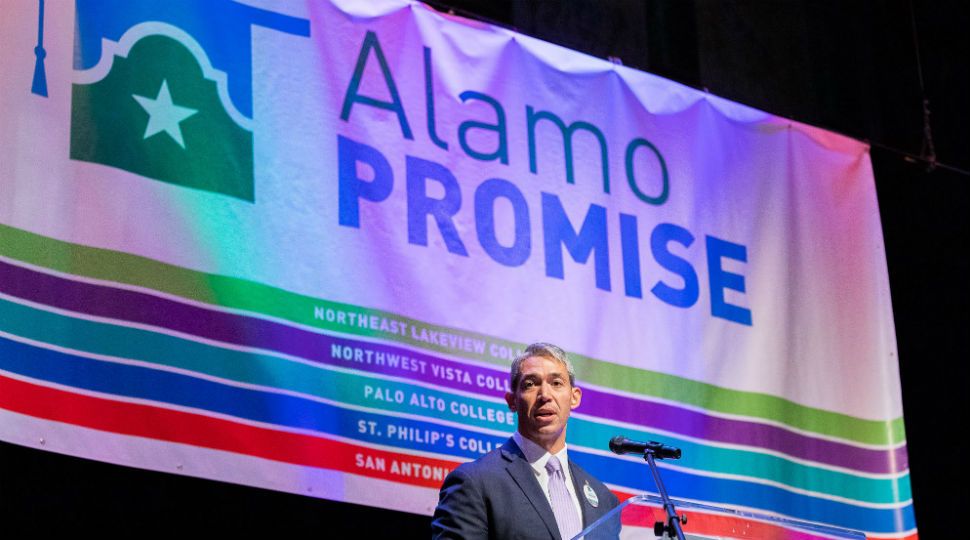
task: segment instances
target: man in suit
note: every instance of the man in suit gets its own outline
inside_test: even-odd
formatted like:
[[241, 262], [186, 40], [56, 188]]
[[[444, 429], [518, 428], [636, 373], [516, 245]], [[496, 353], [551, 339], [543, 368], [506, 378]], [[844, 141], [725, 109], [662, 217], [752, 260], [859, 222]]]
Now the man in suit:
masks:
[[444, 481], [432, 522], [433, 538], [492, 539], [545, 539], [568, 540], [616, 506], [619, 500], [605, 486], [569, 459], [565, 442], [567, 423], [571, 410], [579, 406], [583, 392], [575, 386], [574, 370], [564, 351], [553, 345], [536, 342], [514, 360], [511, 369], [511, 391], [506, 394], [507, 405], [518, 416], [518, 430], [503, 446], [472, 462], [459, 466]]

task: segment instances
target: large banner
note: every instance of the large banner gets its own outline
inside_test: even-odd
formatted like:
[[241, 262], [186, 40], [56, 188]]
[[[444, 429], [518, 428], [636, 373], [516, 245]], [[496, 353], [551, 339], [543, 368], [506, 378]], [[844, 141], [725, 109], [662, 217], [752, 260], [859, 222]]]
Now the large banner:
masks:
[[406, 0], [355, 2], [78, 0], [74, 3], [19, 0], [4, 4], [0, 35], [0, 439], [23, 445], [116, 463], [430, 515], [447, 472], [503, 443], [516, 426], [504, 401], [510, 360], [530, 341], [556, 342], [573, 355], [584, 397], [568, 428], [570, 455], [622, 496], [656, 489], [640, 459], [611, 455], [606, 444], [616, 434], [680, 446], [684, 459], [662, 465], [669, 492], [677, 497], [862, 530], [874, 538], [915, 536], [888, 278], [870, 159], [865, 144], [499, 28], [454, 17]]

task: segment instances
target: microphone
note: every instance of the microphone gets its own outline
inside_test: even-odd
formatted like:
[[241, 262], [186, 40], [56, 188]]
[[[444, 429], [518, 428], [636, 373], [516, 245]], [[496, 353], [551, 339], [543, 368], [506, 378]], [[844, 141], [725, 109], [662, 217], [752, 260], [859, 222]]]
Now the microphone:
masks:
[[681, 449], [663, 444], [655, 441], [642, 442], [631, 440], [619, 435], [617, 435], [610, 440], [609, 445], [610, 450], [615, 453], [620, 455], [625, 454], [638, 454], [642, 455], [652, 451], [656, 458], [661, 459], [679, 459], [681, 456]]

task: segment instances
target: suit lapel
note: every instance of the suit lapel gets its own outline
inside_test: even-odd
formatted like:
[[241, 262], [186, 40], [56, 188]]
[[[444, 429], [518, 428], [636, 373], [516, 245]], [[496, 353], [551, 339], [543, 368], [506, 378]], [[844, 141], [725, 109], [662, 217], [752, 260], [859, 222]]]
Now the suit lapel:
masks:
[[[587, 527], [605, 515], [611, 508], [607, 508], [606, 504], [608, 493], [597, 493], [595, 486], [598, 482], [590, 482], [591, 476], [577, 464], [570, 460], [569, 464], [574, 488], [582, 510], [583, 528]], [[598, 505], [594, 507], [587, 496], [587, 487], [589, 487], [597, 497], [598, 501]]]
[[510, 438], [502, 448], [502, 455], [508, 462], [506, 469], [518, 486], [523, 492], [547, 528], [553, 538], [560, 540], [559, 530], [551, 507], [535, 477], [535, 473], [514, 440]]
[[585, 477], [582, 470], [575, 466], [570, 458], [569, 463], [570, 473], [577, 498], [579, 500], [582, 513], [582, 520], [583, 528], [587, 527], [595, 519], [590, 519], [589, 504], [585, 496], [584, 485]]

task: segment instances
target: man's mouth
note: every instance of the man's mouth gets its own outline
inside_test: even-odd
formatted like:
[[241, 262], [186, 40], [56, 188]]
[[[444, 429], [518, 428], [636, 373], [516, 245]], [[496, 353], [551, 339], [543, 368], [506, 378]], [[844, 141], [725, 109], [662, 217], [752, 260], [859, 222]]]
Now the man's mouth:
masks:
[[555, 417], [556, 415], [554, 411], [546, 411], [540, 410], [534, 415], [538, 419], [547, 419]]

